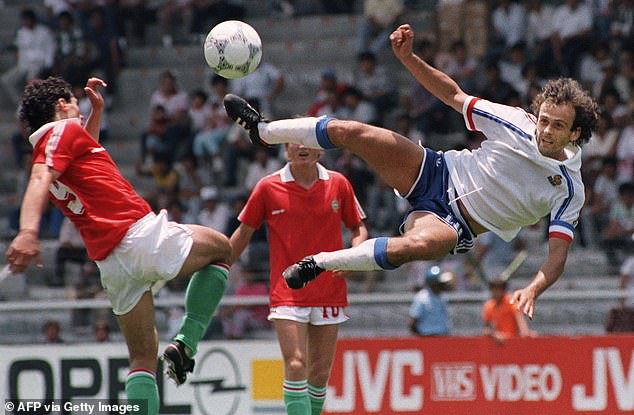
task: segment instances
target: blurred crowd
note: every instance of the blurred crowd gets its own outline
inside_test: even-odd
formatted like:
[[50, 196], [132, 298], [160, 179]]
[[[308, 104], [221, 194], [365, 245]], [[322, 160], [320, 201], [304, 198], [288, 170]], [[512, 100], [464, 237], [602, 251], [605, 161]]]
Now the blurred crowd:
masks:
[[[583, 171], [587, 202], [580, 219], [575, 245], [602, 250], [610, 273], [621, 274], [623, 287], [634, 284], [634, 268], [628, 260], [634, 251], [634, 62], [633, 2], [629, 0], [597, 0], [521, 1], [499, 0], [487, 2], [489, 27], [486, 47], [482, 53], [470, 49], [465, 39], [455, 39], [444, 49], [434, 37], [417, 37], [415, 51], [422, 58], [454, 78], [468, 94], [527, 109], [546, 79], [563, 76], [579, 79], [600, 104], [600, 122], [590, 142], [583, 149]], [[285, 90], [287, 73], [266, 60], [252, 75], [233, 81], [214, 75], [192, 92], [181, 88], [176, 73], [168, 68], [159, 76], [145, 113], [150, 114], [140, 135], [136, 174], [150, 179], [151, 184], [143, 194], [156, 210], [166, 209], [171, 220], [210, 226], [228, 235], [238, 226], [237, 217], [257, 180], [278, 170], [285, 163], [283, 148], [255, 148], [242, 128], [234, 126], [226, 116], [221, 100], [228, 91], [245, 97], [270, 120], [282, 115], [276, 110]], [[1, 76], [1, 84], [15, 105], [26, 80], [51, 74], [62, 76], [72, 84], [85, 114], [91, 109], [82, 88], [88, 75], [102, 76], [109, 84], [109, 93], [117, 95], [117, 75], [125, 66], [125, 50], [145, 45], [147, 25], [159, 25], [163, 47], [198, 41], [216, 21], [248, 17], [248, 2], [212, 0], [120, 1], [45, 0], [47, 15], [38, 16], [33, 10], [23, 9], [14, 44], [19, 56], [15, 66]], [[483, 138], [479, 133], [466, 132], [462, 117], [436, 99], [409, 77], [404, 85], [385, 58], [390, 53], [387, 35], [397, 25], [408, 21], [408, 13], [424, 2], [415, 0], [315, 1], [268, 0], [265, 7], [272, 15], [286, 17], [309, 13], [360, 13], [353, 78], [344, 81], [334, 68], [321, 68], [319, 85], [308, 108], [297, 108], [297, 113], [352, 119], [393, 129], [415, 142], [440, 150], [478, 147]], [[450, 258], [440, 263], [426, 264], [405, 271], [413, 289], [425, 286], [420, 282], [433, 266], [453, 272], [455, 289], [476, 290], [505, 287], [489, 285], [527, 244], [521, 237], [509, 244], [491, 234], [481, 238], [472, 254]], [[408, 206], [359, 159], [347, 151], [327, 151], [321, 163], [347, 176], [367, 214], [371, 235], [394, 235]], [[78, 298], [100, 296], [97, 272], [70, 223], [51, 207], [42, 223], [41, 236], [58, 240], [55, 275], [46, 283], [51, 287], [75, 284]], [[229, 295], [265, 295], [268, 278], [266, 231], [260, 231], [232, 274]], [[266, 327], [263, 310], [224, 309], [214, 330], [228, 337], [242, 337], [247, 330], [245, 321]], [[24, 139], [26, 132], [20, 126], [13, 136], [16, 166], [27, 170], [31, 151]], [[18, 178], [9, 221], [13, 230], [18, 229], [19, 205], [28, 172]], [[437, 9], [465, 2], [443, 0], [432, 2]], [[67, 277], [66, 262], [78, 264], [76, 276]], [[167, 292], [178, 292], [185, 286], [180, 280], [166, 287]], [[108, 125], [106, 117], [101, 136], [108, 147]], [[368, 291], [379, 275], [367, 275]], [[170, 310], [168, 319], [179, 320], [178, 310]], [[545, 243], [546, 234], [541, 234], [536, 243]]]

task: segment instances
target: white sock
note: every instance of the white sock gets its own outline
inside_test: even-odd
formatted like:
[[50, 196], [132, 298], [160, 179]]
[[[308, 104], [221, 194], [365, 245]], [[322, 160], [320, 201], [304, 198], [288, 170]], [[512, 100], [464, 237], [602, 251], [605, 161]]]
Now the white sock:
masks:
[[316, 126], [319, 118], [311, 117], [304, 117], [306, 118], [289, 119], [274, 121], [267, 123], [258, 123], [258, 129], [259, 135], [266, 143], [275, 144], [291, 143], [300, 144], [310, 148], [322, 149], [317, 140], [316, 131]]
[[315, 255], [313, 257], [317, 265], [326, 270], [351, 271], [368, 271], [397, 268], [387, 260], [387, 242], [388, 238], [382, 237], [380, 238], [369, 239], [354, 247], [331, 252], [322, 252]]

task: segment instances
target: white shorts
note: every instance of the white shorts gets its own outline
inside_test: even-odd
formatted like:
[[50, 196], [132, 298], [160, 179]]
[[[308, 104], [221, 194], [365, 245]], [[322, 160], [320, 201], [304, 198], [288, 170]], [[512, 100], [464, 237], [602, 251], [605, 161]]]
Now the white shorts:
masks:
[[190, 252], [193, 242], [191, 229], [175, 222], [167, 221], [167, 211], [163, 210], [157, 215], [150, 213], [132, 225], [125, 236], [113, 251], [103, 261], [97, 261], [101, 276], [101, 283], [111, 303], [114, 314], [119, 315], [128, 313], [138, 302], [143, 294], [151, 289], [152, 285], [158, 281], [168, 281], [176, 277]]
[[289, 306], [278, 306], [270, 308], [270, 313], [267, 320], [288, 320], [315, 325], [323, 325], [340, 324], [350, 319], [346, 312], [346, 307], [334, 306], [305, 307]]

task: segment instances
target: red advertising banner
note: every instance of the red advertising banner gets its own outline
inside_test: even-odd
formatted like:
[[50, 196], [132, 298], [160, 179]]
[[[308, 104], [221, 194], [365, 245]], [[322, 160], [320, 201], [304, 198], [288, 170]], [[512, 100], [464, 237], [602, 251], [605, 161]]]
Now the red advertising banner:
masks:
[[500, 345], [488, 337], [469, 338], [454, 337], [363, 339], [340, 339], [330, 380], [326, 406], [327, 414], [402, 414], [499, 415], [598, 414], [615, 414], [634, 413], [634, 335], [592, 337], [543, 337], [523, 339], [511, 339]]

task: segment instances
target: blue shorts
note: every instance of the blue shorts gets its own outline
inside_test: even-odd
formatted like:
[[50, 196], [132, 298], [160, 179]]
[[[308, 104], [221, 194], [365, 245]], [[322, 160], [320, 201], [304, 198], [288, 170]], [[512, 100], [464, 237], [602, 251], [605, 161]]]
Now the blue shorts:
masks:
[[468, 252], [474, 246], [475, 236], [462, 216], [454, 199], [454, 190], [450, 183], [448, 170], [442, 152], [438, 152], [425, 148], [425, 155], [418, 178], [408, 193], [404, 196], [412, 206], [399, 229], [400, 233], [404, 234], [404, 225], [410, 214], [414, 212], [430, 212], [455, 230], [457, 237], [456, 246], [452, 249], [451, 254]]

